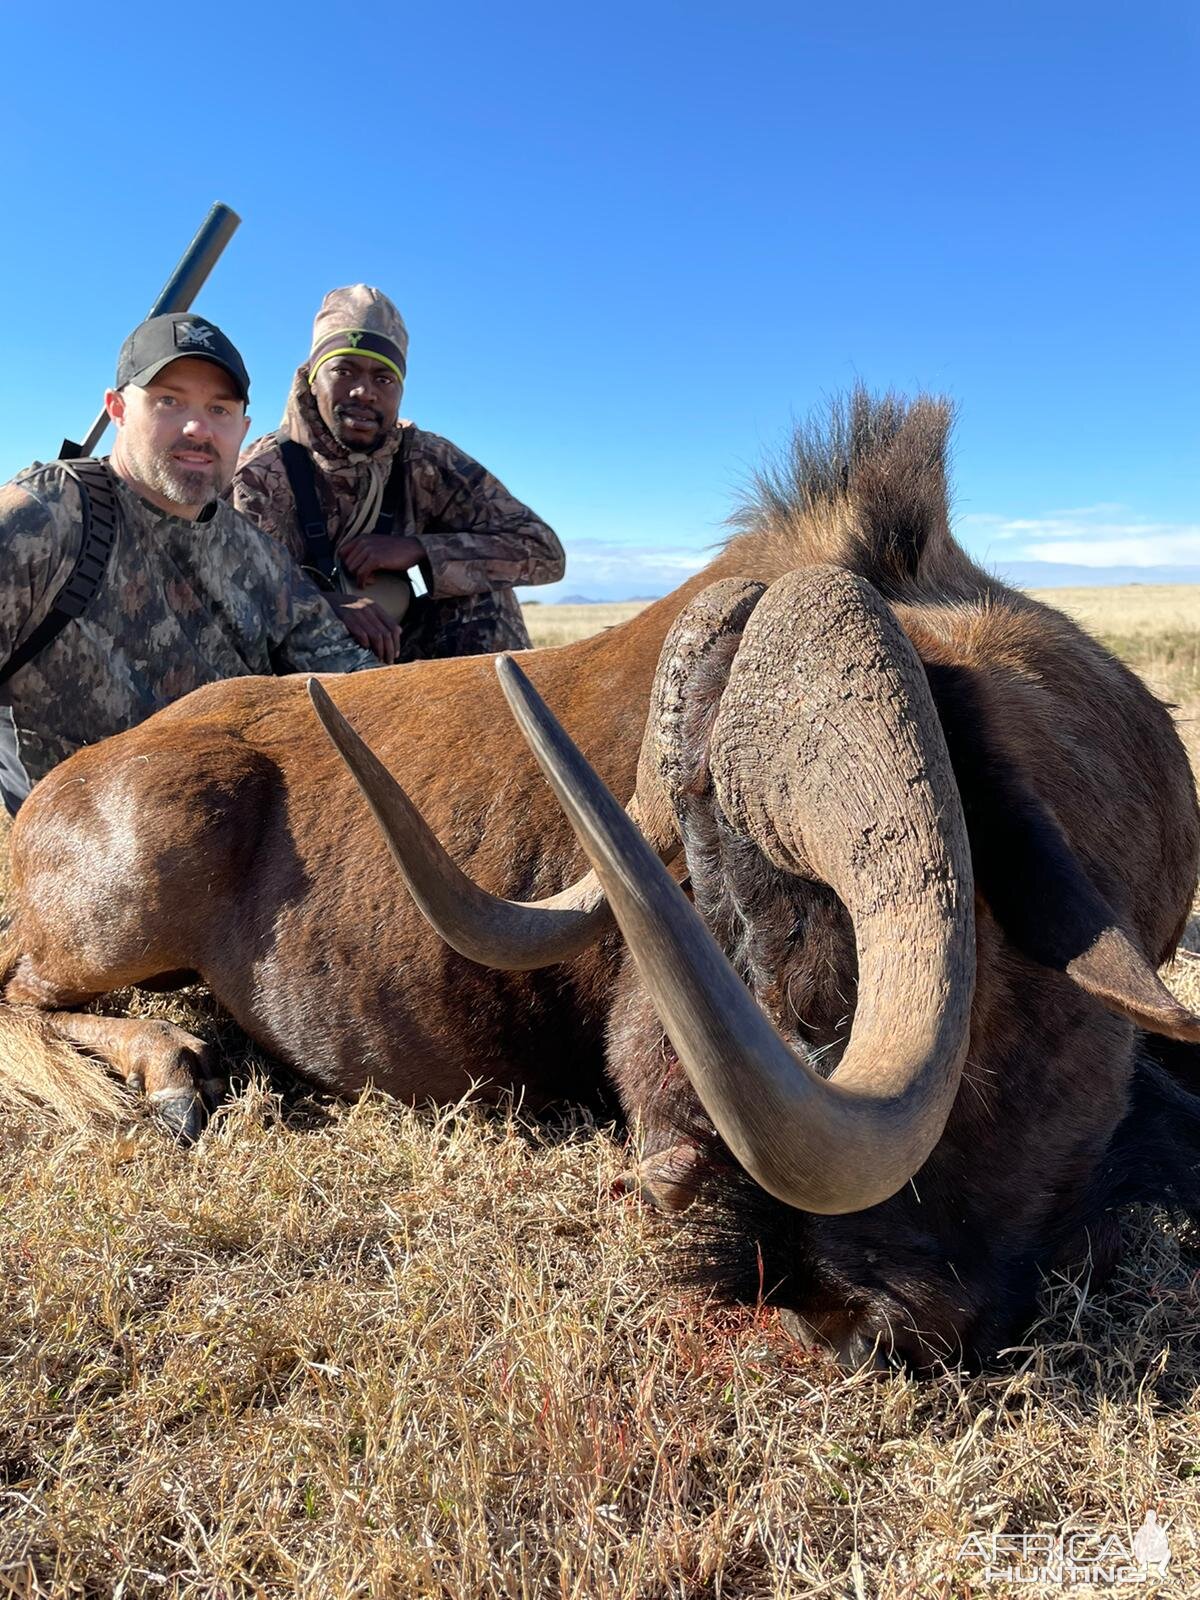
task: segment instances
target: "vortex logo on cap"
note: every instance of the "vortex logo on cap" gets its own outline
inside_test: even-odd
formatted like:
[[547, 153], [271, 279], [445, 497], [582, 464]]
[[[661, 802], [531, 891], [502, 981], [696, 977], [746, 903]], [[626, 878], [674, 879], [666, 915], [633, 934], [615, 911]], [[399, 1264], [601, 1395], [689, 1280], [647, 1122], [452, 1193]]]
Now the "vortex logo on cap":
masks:
[[175, 340], [178, 347], [200, 347], [211, 349], [215, 330], [206, 324], [195, 322], [177, 324], [175, 330]]

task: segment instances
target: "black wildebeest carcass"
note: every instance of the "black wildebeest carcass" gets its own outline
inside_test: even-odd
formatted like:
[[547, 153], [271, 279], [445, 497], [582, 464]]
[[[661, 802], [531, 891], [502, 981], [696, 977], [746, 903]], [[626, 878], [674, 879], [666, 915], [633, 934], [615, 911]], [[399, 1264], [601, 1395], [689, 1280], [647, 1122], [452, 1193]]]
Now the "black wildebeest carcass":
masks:
[[[622, 628], [568, 647], [528, 654], [507, 685], [596, 868], [588, 874], [565, 821], [508, 724], [490, 660], [438, 662], [327, 681], [317, 707], [370, 799], [417, 903], [456, 948], [446, 948], [420, 920], [296, 684], [251, 679], [209, 686], [129, 733], [75, 756], [40, 784], [13, 829], [15, 911], [5, 1021], [23, 1028], [26, 1087], [62, 1096], [64, 1040], [103, 1054], [189, 1127], [197, 1077], [209, 1072], [195, 1040], [64, 1010], [120, 984], [197, 971], [252, 1037], [310, 1078], [343, 1091], [371, 1082], [410, 1098], [456, 1098], [474, 1077], [539, 1098], [588, 1091], [607, 1035], [608, 1070], [645, 1141], [640, 1182], [668, 1206], [703, 1196], [711, 1265], [731, 1294], [768, 1292], [855, 1361], [876, 1345], [925, 1363], [958, 1350], [987, 1353], [1027, 1310], [1042, 1266], [1115, 1256], [1114, 1206], [1139, 1195], [1196, 1201], [1197, 1109], [1147, 1039], [1200, 1040], [1200, 1025], [1154, 975], [1181, 935], [1195, 883], [1200, 832], [1193, 779], [1167, 712], [1134, 676], [1060, 614], [1004, 587], [974, 567], [950, 536], [945, 501], [946, 408], [854, 396], [823, 435], [801, 432], [785, 470], [763, 481], [738, 533], [705, 572]], [[650, 850], [580, 766], [541, 704], [546, 702], [645, 832]], [[688, 878], [696, 911], [661, 875], [656, 856]], [[78, 1060], [71, 1081], [102, 1091]]]

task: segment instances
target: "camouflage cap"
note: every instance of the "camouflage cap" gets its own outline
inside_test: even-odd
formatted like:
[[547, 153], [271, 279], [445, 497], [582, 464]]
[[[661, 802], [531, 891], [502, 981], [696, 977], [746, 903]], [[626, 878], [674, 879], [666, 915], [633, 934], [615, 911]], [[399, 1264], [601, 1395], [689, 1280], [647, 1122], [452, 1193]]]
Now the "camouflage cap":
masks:
[[357, 284], [333, 290], [326, 295], [314, 321], [312, 342], [308, 365], [308, 375], [310, 384], [321, 365], [335, 354], [363, 355], [382, 362], [391, 367], [403, 382], [406, 374], [408, 335], [403, 319], [390, 299], [377, 289], [365, 284]]
[[194, 357], [215, 363], [229, 374], [241, 399], [248, 403], [249, 377], [240, 353], [223, 332], [213, 324], [190, 312], [160, 314], [143, 322], [124, 340], [118, 359], [115, 386], [118, 390], [128, 384], [144, 386], [169, 364], [181, 358]]

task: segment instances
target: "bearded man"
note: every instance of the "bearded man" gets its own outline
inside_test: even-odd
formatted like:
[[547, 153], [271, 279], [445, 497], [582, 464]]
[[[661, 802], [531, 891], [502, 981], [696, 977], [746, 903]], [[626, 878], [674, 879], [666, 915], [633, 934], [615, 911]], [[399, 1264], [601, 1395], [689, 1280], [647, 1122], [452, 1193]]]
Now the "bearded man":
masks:
[[326, 591], [327, 599], [353, 636], [386, 663], [526, 648], [530, 643], [513, 586], [553, 582], [563, 576], [565, 557], [553, 531], [489, 472], [449, 441], [398, 417], [409, 349], [407, 329], [394, 304], [376, 288], [360, 284], [330, 291], [315, 318], [310, 354], [296, 374], [282, 427], [248, 447], [233, 481], [233, 505], [281, 542]]
[[340, 672], [376, 666], [374, 656], [358, 647], [284, 549], [223, 502], [247, 428], [248, 377], [240, 354], [217, 326], [191, 314], [168, 314], [145, 320], [125, 341], [105, 404], [117, 431], [111, 457], [103, 461], [63, 461], [32, 465], [0, 490], [0, 793], [13, 815], [35, 781], [81, 746], [127, 729], [196, 687], [222, 678], [287, 671]]

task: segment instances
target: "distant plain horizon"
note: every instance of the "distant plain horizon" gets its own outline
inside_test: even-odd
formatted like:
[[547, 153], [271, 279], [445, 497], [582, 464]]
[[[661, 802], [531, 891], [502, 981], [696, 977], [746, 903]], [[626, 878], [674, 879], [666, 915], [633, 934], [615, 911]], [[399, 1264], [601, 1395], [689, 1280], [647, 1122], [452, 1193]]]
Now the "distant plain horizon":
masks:
[[[1028, 561], [1004, 563], [980, 563], [1003, 581], [1017, 588], [1028, 590], [1136, 586], [1195, 586], [1200, 591], [1200, 565], [1176, 567], [1086, 566], [1061, 563]], [[682, 579], [651, 592], [623, 592], [618, 582], [605, 592], [585, 593], [575, 591], [550, 594], [551, 587], [557, 590], [567, 588], [570, 579], [564, 579], [562, 584], [539, 589], [519, 589], [518, 594], [523, 604], [570, 605], [651, 602], [662, 597]], [[1200, 607], [1198, 603], [1196, 623], [1200, 630]]]

